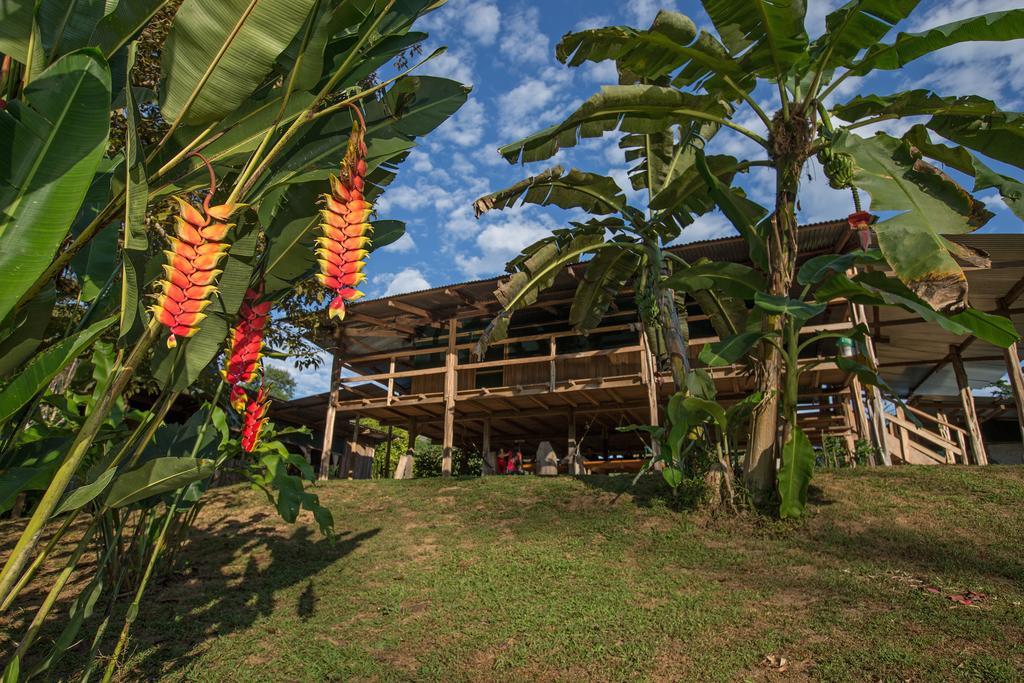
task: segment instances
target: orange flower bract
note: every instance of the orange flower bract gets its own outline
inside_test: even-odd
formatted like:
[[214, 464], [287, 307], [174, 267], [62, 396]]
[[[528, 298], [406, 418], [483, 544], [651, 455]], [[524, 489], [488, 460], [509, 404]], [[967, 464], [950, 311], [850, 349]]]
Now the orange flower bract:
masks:
[[248, 289], [240, 309], [238, 321], [229, 333], [229, 347], [227, 360], [223, 375], [226, 382], [231, 388], [230, 402], [240, 412], [245, 408], [247, 399], [245, 391], [238, 385], [252, 382], [256, 377], [262, 352], [263, 340], [272, 302], [261, 302], [262, 287]]
[[372, 227], [368, 221], [373, 208], [365, 199], [364, 193], [366, 166], [365, 122], [359, 109], [353, 106], [356, 118], [348, 143], [346, 154], [342, 162], [339, 177], [331, 177], [331, 193], [323, 196], [326, 208], [322, 211], [321, 236], [316, 239], [317, 246], [316, 253], [320, 271], [317, 275], [319, 282], [336, 294], [328, 306], [329, 317], [344, 319], [346, 302], [361, 298], [364, 294], [355, 288], [366, 279], [363, 269], [371, 240]]
[[198, 330], [198, 325], [206, 316], [202, 311], [208, 306], [215, 288], [214, 283], [221, 270], [217, 267], [225, 255], [230, 245], [223, 241], [233, 224], [227, 222], [238, 206], [231, 204], [209, 206], [216, 187], [213, 168], [203, 159], [210, 173], [210, 189], [200, 210], [184, 199], [175, 197], [179, 205], [179, 216], [175, 217], [175, 234], [170, 240], [170, 249], [165, 251], [167, 262], [164, 267], [165, 278], [158, 282], [160, 291], [155, 298], [155, 303], [150, 309], [154, 317], [170, 331], [166, 342], [169, 349], [175, 347], [178, 339], [192, 337]]
[[261, 385], [254, 400], [246, 398], [246, 402], [241, 433], [241, 447], [246, 453], [254, 451], [259, 443], [259, 438], [264, 426], [268, 421], [267, 413], [270, 405], [268, 392]]

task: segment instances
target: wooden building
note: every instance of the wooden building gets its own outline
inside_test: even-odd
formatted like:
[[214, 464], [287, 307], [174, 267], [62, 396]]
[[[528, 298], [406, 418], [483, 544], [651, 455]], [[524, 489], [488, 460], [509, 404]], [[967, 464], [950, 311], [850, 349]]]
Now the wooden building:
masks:
[[[583, 263], [564, 268], [534, 305], [514, 315], [508, 338], [493, 345], [483, 359], [471, 359], [471, 349], [500, 306], [493, 294], [500, 278], [466, 282], [355, 303], [342, 324], [334, 326], [325, 318], [310, 339], [332, 354], [331, 393], [316, 398], [325, 406], [323, 446], [329, 452], [338, 434], [328, 426], [367, 416], [441, 442], [446, 450], [445, 472], [451, 472], [451, 448], [460, 447], [483, 453], [520, 443], [528, 458], [542, 440], [550, 442], [558, 455], [582, 458], [590, 470], [601, 471], [609, 458], [634, 458], [645, 450], [639, 433], [617, 431], [626, 424], [658, 424], [658, 408], [673, 391], [669, 374], [657, 372], [639, 324], [632, 290], [620, 291], [604, 320], [586, 338], [573, 332], [567, 319], [574, 292], [587, 266]], [[803, 329], [808, 333], [849, 328], [852, 321], [866, 323], [872, 331], [869, 347], [883, 376], [909, 403], [921, 426], [836, 366], [834, 341], [824, 341], [807, 348], [804, 361], [818, 366], [802, 375], [800, 424], [818, 444], [828, 435], [844, 438], [851, 447], [857, 438], [877, 443], [884, 463], [988, 463], [972, 393], [1011, 371], [1020, 415], [1024, 393], [1016, 349], [1005, 352], [972, 337], [957, 337], [900, 309], [872, 309], [836, 302]], [[1017, 303], [1024, 289], [1024, 234], [961, 235], [952, 239], [991, 255], [991, 269], [967, 269], [973, 307], [1010, 316], [1024, 330], [1024, 306]], [[802, 226], [798, 232], [801, 259], [853, 249], [856, 241], [844, 220]], [[747, 248], [740, 236], [681, 245], [673, 249], [689, 262], [704, 257], [719, 261], [745, 262]], [[742, 366], [714, 369], [720, 399], [727, 402], [748, 394], [752, 382]], [[695, 305], [688, 312], [691, 358], [694, 362], [703, 344], [718, 339], [707, 318]], [[922, 400], [939, 394], [958, 398], [959, 410], [930, 411]]]

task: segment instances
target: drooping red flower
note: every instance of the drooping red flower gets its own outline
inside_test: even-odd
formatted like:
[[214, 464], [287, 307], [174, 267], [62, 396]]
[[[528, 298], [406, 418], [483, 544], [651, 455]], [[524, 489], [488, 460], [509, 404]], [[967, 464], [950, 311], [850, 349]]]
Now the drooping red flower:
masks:
[[256, 289], [248, 288], [240, 308], [238, 320], [229, 334], [228, 354], [223, 376], [230, 388], [230, 402], [240, 412], [245, 408], [247, 399], [245, 391], [238, 385], [251, 382], [256, 378], [260, 360], [262, 355], [263, 340], [272, 302], [260, 300], [262, 293], [262, 282]]
[[331, 176], [331, 193], [322, 195], [327, 209], [322, 210], [321, 236], [317, 238], [316, 256], [321, 270], [317, 277], [321, 284], [336, 294], [329, 306], [329, 317], [344, 319], [345, 303], [362, 297], [363, 293], [354, 288], [366, 279], [363, 270], [371, 239], [372, 226], [368, 221], [373, 209], [364, 196], [366, 166], [365, 122], [359, 109], [353, 106], [356, 117], [338, 177]]
[[259, 443], [259, 438], [264, 426], [268, 421], [267, 413], [270, 405], [269, 395], [264, 386], [260, 386], [255, 399], [247, 399], [243, 419], [241, 434], [241, 447], [246, 453], [254, 451]]
[[212, 166], [204, 159], [210, 174], [210, 189], [203, 202], [201, 211], [184, 199], [177, 197], [180, 215], [175, 217], [175, 236], [170, 238], [171, 249], [164, 251], [168, 261], [163, 266], [165, 277], [158, 282], [161, 292], [157, 294], [155, 303], [150, 309], [155, 318], [170, 330], [166, 341], [168, 348], [175, 348], [178, 337], [187, 338], [197, 333], [199, 324], [206, 316], [202, 311], [210, 304], [212, 294], [216, 289], [215, 280], [222, 271], [217, 267], [230, 246], [224, 239], [233, 224], [227, 222], [238, 206], [234, 204], [209, 206], [216, 187], [216, 181]]
[[850, 229], [858, 231], [859, 240], [862, 249], [867, 250], [870, 243], [870, 227], [875, 217], [869, 212], [865, 211], [858, 211], [848, 215], [847, 221]]

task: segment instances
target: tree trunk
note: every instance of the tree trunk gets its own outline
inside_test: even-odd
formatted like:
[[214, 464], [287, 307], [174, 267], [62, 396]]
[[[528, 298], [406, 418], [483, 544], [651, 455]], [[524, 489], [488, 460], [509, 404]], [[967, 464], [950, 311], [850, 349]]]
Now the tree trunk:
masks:
[[[766, 237], [768, 266], [768, 293], [775, 296], [789, 296], [796, 266], [797, 246], [796, 198], [802, 166], [806, 160], [813, 132], [813, 124], [794, 107], [787, 119], [777, 114], [769, 139], [776, 175], [776, 205]], [[754, 359], [756, 391], [762, 393], [763, 399], [753, 413], [744, 467], [744, 482], [756, 507], [765, 507], [774, 498], [779, 420], [778, 404], [782, 387], [783, 364], [779, 349], [773, 344], [762, 342]], [[763, 331], [781, 333], [784, 323], [780, 316], [764, 316]]]

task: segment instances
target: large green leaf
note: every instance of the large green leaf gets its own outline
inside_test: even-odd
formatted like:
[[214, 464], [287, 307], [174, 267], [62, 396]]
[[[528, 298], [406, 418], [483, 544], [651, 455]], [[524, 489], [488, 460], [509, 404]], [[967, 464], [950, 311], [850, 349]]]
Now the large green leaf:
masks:
[[749, 267], [741, 264], [728, 262], [715, 262], [703, 259], [688, 267], [676, 267], [671, 277], [665, 282], [665, 286], [684, 292], [691, 292], [709, 289], [717, 290], [729, 295], [752, 299], [757, 291], [765, 289], [765, 279], [760, 273]]
[[[118, 0], [115, 8], [107, 13], [95, 27], [88, 44], [98, 47], [108, 59], [140, 32], [159, 10], [168, 4], [171, 0]], [[110, 2], [105, 3], [109, 6]]]
[[784, 296], [776, 296], [757, 292], [755, 296], [755, 307], [771, 315], [778, 315], [789, 316], [795, 319], [799, 327], [805, 322], [824, 312], [827, 306], [823, 303], [812, 303], [789, 298]]
[[950, 251], [961, 254], [961, 250], [942, 235], [970, 233], [983, 225], [993, 215], [947, 175], [920, 159], [906, 143], [880, 132], [868, 140], [852, 134], [839, 135], [836, 148], [854, 155], [858, 166], [853, 184], [871, 195], [873, 210], [899, 212], [893, 216], [882, 220], [873, 226], [882, 252], [899, 277], [920, 297], [939, 310], [963, 309], [967, 295], [967, 280]]
[[109, 468], [103, 472], [93, 481], [70, 491], [64, 498], [52, 515], [55, 516], [80, 508], [93, 500], [103, 492], [113, 479], [117, 472], [116, 468]]
[[932, 52], [961, 42], [978, 41], [1005, 41], [1024, 38], [1024, 10], [1019, 9], [1002, 12], [996, 12], [954, 22], [916, 33], [899, 33], [894, 41], [888, 45], [877, 44], [869, 48], [864, 56], [851, 67], [852, 74], [863, 75], [874, 69], [891, 70], [900, 68], [919, 58]]
[[35, 356], [31, 362], [0, 392], [0, 423], [7, 421], [23, 406], [27, 404], [39, 392], [43, 390], [57, 373], [92, 344], [100, 335], [115, 322], [116, 317], [111, 317], [92, 325], [50, 347]]
[[851, 268], [860, 265], [873, 265], [884, 264], [884, 258], [881, 252], [875, 249], [864, 251], [859, 250], [840, 254], [824, 254], [810, 259], [803, 264], [798, 271], [797, 278], [798, 283], [804, 285], [821, 282], [825, 277], [833, 273], [844, 273]]
[[216, 121], [239, 107], [256, 89], [270, 72], [277, 58], [298, 33], [314, 5], [314, 0], [222, 0], [215, 2], [200, 0], [185, 0], [176, 15], [162, 52], [161, 114], [169, 121], [179, 120], [194, 125]]
[[921, 0], [852, 0], [826, 16], [826, 32], [811, 45], [812, 56], [830, 70], [839, 67], [849, 67], [858, 54], [866, 47], [874, 45], [888, 33], [896, 23], [910, 15]]
[[0, 380], [25, 365], [42, 342], [44, 334], [51, 319], [56, 297], [55, 289], [52, 285], [46, 287], [9, 318], [4, 328], [0, 332]]
[[179, 489], [191, 483], [211, 476], [216, 468], [213, 460], [184, 457], [160, 457], [147, 461], [137, 468], [123, 472], [114, 481], [104, 501], [105, 505], [112, 508], [122, 507], [159, 494]]
[[45, 58], [42, 42], [42, 37], [35, 16], [36, 0], [3, 0], [0, 4], [0, 52], [23, 64], [34, 63], [40, 69], [44, 66]]
[[22, 101], [11, 103], [0, 115], [0, 242], [0, 271], [4, 277], [4, 285], [0, 289], [0, 322], [6, 317], [23, 294], [49, 266], [80, 207], [104, 152], [109, 127], [110, 73], [100, 54], [92, 49], [68, 54], [46, 70], [26, 88]]
[[679, 69], [680, 85], [702, 81], [707, 90], [716, 90], [724, 84], [722, 77], [727, 76], [752, 86], [753, 82], [737, 61], [731, 58], [725, 48], [710, 34], [703, 32], [698, 37], [695, 25], [689, 18], [675, 12], [662, 10], [647, 31], [623, 26], [613, 26], [591, 29], [565, 35], [556, 47], [556, 58], [572, 66], [578, 66], [585, 61], [599, 62], [610, 59], [615, 61], [620, 68], [639, 77], [655, 80]]
[[633, 277], [640, 263], [640, 257], [634, 250], [624, 246], [617, 248], [612, 246], [601, 250], [587, 264], [584, 277], [577, 288], [571, 307], [569, 317], [570, 324], [580, 333], [585, 334], [598, 325], [605, 315], [610, 305], [626, 283]]
[[499, 149], [499, 153], [511, 163], [540, 161], [554, 156], [560, 149], [575, 146], [581, 138], [595, 138], [615, 129], [625, 133], [658, 133], [672, 125], [702, 120], [722, 118], [733, 111], [731, 105], [717, 97], [682, 92], [673, 88], [647, 85], [604, 86], [585, 102], [563, 122]]
[[996, 172], [979, 160], [977, 156], [961, 146], [955, 147], [933, 142], [926, 127], [918, 123], [904, 134], [903, 139], [916, 148], [925, 156], [938, 161], [975, 178], [974, 193], [987, 189], [996, 189], [1007, 206], [1020, 218], [1024, 219], [1024, 183]]
[[605, 243], [603, 229], [578, 228], [557, 230], [553, 236], [540, 241], [528, 247], [521, 256], [510, 263], [509, 270], [516, 269], [509, 277], [501, 282], [494, 294], [504, 309], [488, 326], [477, 343], [476, 354], [482, 356], [489, 344], [506, 337], [511, 315], [517, 310], [535, 303], [540, 292], [551, 286], [562, 267], [578, 261], [584, 255], [590, 253], [596, 254], [602, 248], [622, 247], [613, 243]]
[[473, 202], [477, 217], [489, 210], [510, 208], [517, 203], [529, 203], [543, 206], [554, 205], [564, 209], [580, 208], [590, 214], [603, 215], [625, 211], [626, 201], [623, 191], [612, 178], [574, 169], [564, 173], [562, 166], [555, 167], [525, 179], [505, 189], [484, 196]]
[[746, 241], [752, 263], [763, 271], [768, 271], [767, 246], [759, 224], [768, 214], [767, 210], [722, 182], [718, 174], [713, 171], [708, 162], [708, 158], [701, 152], [696, 155], [696, 167], [707, 184], [709, 191], [719, 208]]
[[935, 116], [927, 122], [926, 126], [945, 138], [992, 158], [1019, 167], [1024, 167], [1024, 114], [1016, 112], [996, 112], [976, 118], [943, 114]]
[[699, 354], [700, 361], [710, 367], [719, 367], [731, 365], [736, 363], [749, 353], [755, 344], [765, 337], [765, 333], [760, 331], [746, 331], [729, 337], [724, 338], [717, 342], [706, 344]]
[[734, 56], [742, 54], [740, 61], [744, 68], [763, 77], [775, 78], [786, 76], [794, 65], [803, 59], [808, 46], [808, 38], [804, 25], [806, 6], [805, 0], [748, 0], [744, 2], [733, 0], [701, 0], [724, 44]]
[[802, 515], [807, 502], [807, 491], [814, 472], [814, 450], [806, 434], [797, 425], [791, 425], [789, 438], [782, 448], [782, 464], [778, 473], [778, 489], [781, 498], [779, 512], [781, 518], [795, 518]]
[[953, 117], [968, 117], [972, 120], [993, 115], [1004, 115], [993, 101], [973, 95], [958, 97], [942, 97], [929, 90], [918, 89], [883, 96], [877, 95], [859, 95], [848, 102], [834, 106], [834, 113], [843, 120], [853, 122], [863, 118], [883, 115], [903, 117], [923, 115], [945, 115]]

